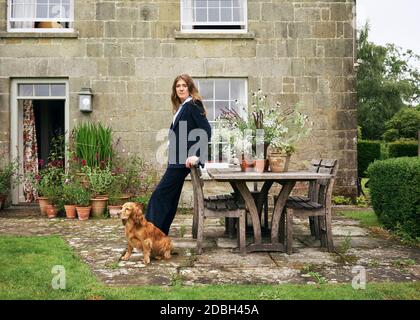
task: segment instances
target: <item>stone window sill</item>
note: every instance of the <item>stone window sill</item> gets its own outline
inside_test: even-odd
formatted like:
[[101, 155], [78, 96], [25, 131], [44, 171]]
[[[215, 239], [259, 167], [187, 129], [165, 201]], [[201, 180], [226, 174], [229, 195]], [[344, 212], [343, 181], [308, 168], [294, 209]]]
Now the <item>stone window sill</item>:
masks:
[[255, 33], [251, 31], [252, 32], [242, 33], [188, 33], [179, 31], [175, 31], [175, 39], [254, 39], [255, 37]]
[[0, 38], [78, 38], [78, 34], [77, 30], [72, 32], [0, 32]]

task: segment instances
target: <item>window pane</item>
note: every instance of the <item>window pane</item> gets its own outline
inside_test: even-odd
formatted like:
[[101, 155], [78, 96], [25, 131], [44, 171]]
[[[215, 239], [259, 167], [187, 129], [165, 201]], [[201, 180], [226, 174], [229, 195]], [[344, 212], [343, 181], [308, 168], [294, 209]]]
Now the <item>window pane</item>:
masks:
[[228, 8], [232, 7], [232, 0], [221, 0], [221, 5], [222, 9], [224, 6], [225, 8], [228, 7], [230, 7]]
[[51, 95], [54, 96], [65, 96], [65, 84], [51, 84]]
[[66, 5], [62, 7], [62, 16], [60, 17], [65, 18], [70, 18], [70, 6], [68, 5]]
[[214, 104], [216, 104], [215, 113], [216, 111], [216, 119], [220, 114], [221, 116], [222, 110], [229, 110], [229, 101], [227, 100], [225, 101], [218, 101]]
[[46, 5], [37, 5], [36, 16], [38, 18], [48, 18], [48, 6]]
[[217, 80], [215, 83], [216, 100], [229, 100], [229, 80]]
[[35, 84], [35, 96], [49, 96], [49, 84]]
[[243, 17], [241, 9], [237, 8], [233, 9], [233, 21], [242, 21], [244, 20]]
[[241, 7], [241, 0], [233, 0], [233, 6], [236, 7]]
[[205, 105], [207, 112], [207, 117], [208, 121], [214, 121], [214, 101], [203, 100], [203, 104]]
[[[199, 0], [195, 1], [195, 7], [200, 8], [206, 8], [207, 6], [207, 1], [205, 0]], [[187, 2], [188, 4], [188, 1]]]
[[213, 81], [200, 80], [199, 83], [199, 88], [200, 94], [203, 98], [205, 100], [212, 100], [214, 99], [213, 94]]
[[228, 8], [225, 8], [221, 10], [221, 21], [232, 21], [232, 9]]
[[61, 16], [61, 12], [62, 10], [64, 11], [60, 5], [54, 4], [56, 5], [50, 5], [49, 10], [49, 17], [52, 18], [59, 18]]
[[208, 0], [208, 6], [211, 8], [219, 8], [219, 0]]
[[232, 80], [231, 81], [231, 97], [229, 97], [233, 100], [243, 100], [245, 95], [245, 82], [244, 80], [234, 79]]
[[33, 85], [31, 84], [19, 84], [18, 95], [21, 96], [32, 96], [33, 94]]
[[220, 21], [219, 16], [219, 9], [209, 9], [209, 21], [213, 22], [218, 21]]
[[207, 9], [196, 9], [196, 14], [195, 21], [200, 22], [206, 22], [207, 20]]

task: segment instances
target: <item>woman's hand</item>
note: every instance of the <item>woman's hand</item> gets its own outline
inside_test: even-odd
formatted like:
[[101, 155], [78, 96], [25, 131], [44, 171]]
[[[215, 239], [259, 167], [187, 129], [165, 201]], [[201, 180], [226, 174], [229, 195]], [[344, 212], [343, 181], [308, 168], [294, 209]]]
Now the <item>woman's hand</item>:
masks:
[[199, 158], [196, 156], [191, 156], [187, 158], [185, 164], [186, 168], [190, 168], [198, 162]]

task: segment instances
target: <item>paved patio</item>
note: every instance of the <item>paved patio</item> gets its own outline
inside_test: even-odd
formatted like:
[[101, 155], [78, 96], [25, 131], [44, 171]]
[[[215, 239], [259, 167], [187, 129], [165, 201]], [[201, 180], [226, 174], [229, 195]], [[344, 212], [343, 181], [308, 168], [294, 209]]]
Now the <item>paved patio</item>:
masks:
[[[62, 218], [48, 219], [40, 215], [38, 207], [30, 206], [15, 206], [10, 208], [0, 211], [0, 234], [29, 235], [60, 235], [89, 266], [100, 280], [110, 285], [168, 285], [181, 282], [185, 285], [214, 284], [269, 284], [292, 283], [316, 283], [321, 275], [329, 283], [351, 283], [356, 273], [352, 273], [354, 265], [365, 267], [367, 281], [406, 281], [411, 282], [420, 280], [420, 250], [402, 245], [378, 233], [360, 226], [359, 222], [334, 214], [333, 219], [334, 243], [337, 251], [351, 244], [350, 248], [341, 253], [329, 253], [319, 247], [319, 241], [314, 241], [310, 235], [308, 222], [303, 220], [295, 222], [295, 253], [289, 256], [283, 253], [265, 252], [242, 255], [231, 252], [236, 242], [224, 235], [224, 227], [218, 219], [206, 219], [204, 254], [195, 255], [195, 241], [191, 236], [192, 215], [178, 213], [169, 234], [173, 239], [175, 251], [172, 259], [165, 261], [152, 260], [146, 267], [142, 262], [142, 253], [134, 252], [129, 262], [118, 261], [126, 245], [123, 227], [119, 219], [106, 219], [81, 221]], [[247, 242], [253, 241], [248, 233]]]

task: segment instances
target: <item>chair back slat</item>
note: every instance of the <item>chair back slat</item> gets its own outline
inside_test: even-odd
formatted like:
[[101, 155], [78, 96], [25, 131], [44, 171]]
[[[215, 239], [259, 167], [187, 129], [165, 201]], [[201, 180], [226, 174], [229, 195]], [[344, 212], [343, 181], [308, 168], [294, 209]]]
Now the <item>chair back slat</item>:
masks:
[[[317, 181], [311, 181], [310, 183], [309, 181], [308, 197], [313, 201], [317, 201], [318, 199], [319, 185], [315, 182]], [[312, 158], [311, 163], [308, 169], [309, 172], [318, 172], [321, 163], [321, 159], [313, 159]]]
[[331, 201], [333, 185], [334, 185], [335, 178], [337, 174], [338, 168], [338, 161], [334, 159], [325, 159], [321, 161], [321, 166], [319, 170], [320, 173], [324, 173], [331, 174], [333, 178], [327, 179], [318, 180], [319, 188], [318, 202], [322, 204], [326, 204], [327, 202]]

